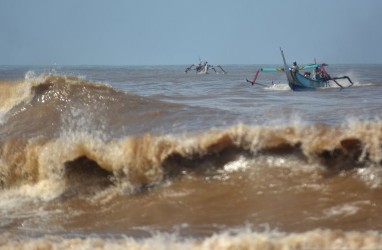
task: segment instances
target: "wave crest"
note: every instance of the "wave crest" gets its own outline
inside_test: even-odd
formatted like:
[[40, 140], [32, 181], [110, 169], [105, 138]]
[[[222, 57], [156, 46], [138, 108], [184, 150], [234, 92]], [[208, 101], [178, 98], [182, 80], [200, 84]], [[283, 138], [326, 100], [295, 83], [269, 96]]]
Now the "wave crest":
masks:
[[[336, 128], [320, 125], [307, 128], [298, 127], [271, 128], [262, 126], [252, 127], [241, 124], [227, 129], [219, 130], [212, 130], [197, 134], [176, 136], [147, 134], [140, 136], [130, 136], [125, 138], [106, 141], [88, 133], [82, 133], [68, 132], [55, 139], [9, 140], [2, 144], [1, 151], [1, 183], [4, 188], [47, 180], [52, 183], [63, 183], [64, 191], [82, 178], [84, 180], [89, 177], [97, 183], [101, 182], [103, 186], [116, 185], [124, 185], [131, 190], [135, 190], [160, 183], [166, 179], [178, 176], [185, 170], [193, 172], [218, 170], [243, 155], [254, 159], [262, 155], [280, 155], [284, 157], [296, 157], [300, 159], [302, 165], [319, 164], [331, 171], [339, 171], [381, 164], [381, 123], [361, 123], [346, 127]], [[76, 174], [79, 168], [84, 169]]]

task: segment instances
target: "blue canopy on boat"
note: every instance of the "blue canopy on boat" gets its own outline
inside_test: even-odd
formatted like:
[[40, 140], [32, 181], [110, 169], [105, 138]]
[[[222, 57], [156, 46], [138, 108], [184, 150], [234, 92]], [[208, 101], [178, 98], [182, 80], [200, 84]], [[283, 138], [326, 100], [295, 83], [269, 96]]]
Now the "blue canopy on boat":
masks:
[[[280, 67], [276, 68], [261, 68], [260, 71], [263, 72], [284, 72], [284, 68]], [[318, 64], [309, 64], [311, 65], [301, 66], [300, 65], [299, 70], [306, 70], [313, 69], [319, 67], [320, 69], [320, 65]], [[325, 64], [324, 64], [325, 66], [327, 65]]]

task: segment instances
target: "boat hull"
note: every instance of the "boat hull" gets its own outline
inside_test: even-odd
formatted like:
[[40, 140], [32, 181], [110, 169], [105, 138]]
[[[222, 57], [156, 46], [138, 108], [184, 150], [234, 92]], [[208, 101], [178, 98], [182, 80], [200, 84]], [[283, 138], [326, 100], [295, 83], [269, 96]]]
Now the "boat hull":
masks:
[[292, 90], [297, 91], [314, 90], [318, 88], [323, 88], [328, 87], [328, 81], [324, 80], [318, 81], [319, 80], [314, 80], [310, 78], [305, 77], [299, 73], [297, 72], [291, 72], [293, 77], [293, 80], [289, 81], [289, 86]]

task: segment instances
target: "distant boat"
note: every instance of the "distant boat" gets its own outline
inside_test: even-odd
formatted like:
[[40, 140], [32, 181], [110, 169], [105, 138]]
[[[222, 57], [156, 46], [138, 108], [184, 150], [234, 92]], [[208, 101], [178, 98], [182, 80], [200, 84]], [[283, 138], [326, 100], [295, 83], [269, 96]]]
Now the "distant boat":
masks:
[[[246, 80], [254, 85], [255, 84], [264, 85], [264, 84], [256, 82], [259, 72], [284, 72], [287, 78], [289, 87], [295, 91], [314, 90], [319, 88], [323, 88], [330, 87], [330, 82], [333, 82], [341, 88], [345, 88], [340, 84], [338, 83], [337, 79], [347, 79], [350, 83], [349, 87], [353, 85], [352, 80], [347, 76], [335, 77], [331, 77], [327, 72], [325, 68], [328, 65], [324, 63], [318, 65], [317, 63], [305, 66], [298, 66], [295, 61], [291, 67], [287, 65], [284, 54], [282, 49], [280, 48], [281, 53], [283, 61], [283, 67], [273, 68], [258, 68], [252, 81]], [[305, 70], [313, 70], [313, 75], [312, 72]], [[305, 72], [301, 73], [304, 69]]]
[[186, 68], [184, 72], [187, 73], [191, 70], [195, 70], [197, 74], [208, 74], [209, 70], [209, 69], [213, 69], [215, 73], [219, 73], [218, 72], [216, 69], [216, 68], [220, 69], [223, 74], [224, 74], [228, 73], [219, 65], [215, 65], [215, 66], [210, 64], [206, 61], [202, 61], [199, 57], [199, 64], [197, 65], [193, 64]]

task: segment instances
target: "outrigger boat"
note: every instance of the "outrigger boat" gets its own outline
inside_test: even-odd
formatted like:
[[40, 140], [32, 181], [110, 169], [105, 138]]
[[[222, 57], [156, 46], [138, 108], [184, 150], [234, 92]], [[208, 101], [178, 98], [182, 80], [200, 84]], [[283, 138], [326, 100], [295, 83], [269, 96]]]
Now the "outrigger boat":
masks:
[[222, 73], [224, 74], [228, 73], [219, 65], [212, 65], [207, 62], [208, 61], [202, 61], [199, 57], [199, 64], [197, 65], [193, 64], [186, 68], [184, 72], [187, 73], [191, 70], [195, 70], [197, 74], [208, 74], [209, 70], [209, 69], [213, 69], [216, 74], [218, 74], [218, 72], [215, 67], [216, 67], [221, 70]]
[[[345, 88], [336, 80], [341, 79], [347, 79], [350, 83], [349, 87], [354, 84], [348, 76], [332, 77], [328, 74], [325, 68], [328, 65], [324, 63], [320, 64], [315, 63], [310, 65], [298, 67], [295, 61], [292, 67], [289, 67], [286, 62], [284, 54], [282, 49], [280, 48], [281, 53], [283, 61], [283, 67], [273, 68], [261, 68], [257, 70], [252, 81], [248, 80], [246, 81], [252, 84], [252, 85], [257, 84], [264, 86], [266, 86], [265, 84], [256, 82], [258, 76], [260, 72], [284, 72], [287, 78], [289, 87], [295, 91], [310, 90], [314, 90], [320, 88], [330, 87], [330, 82], [333, 82], [341, 88]], [[305, 72], [303, 75], [299, 72], [303, 70], [314, 70], [314, 74], [312, 76], [311, 72]]]

